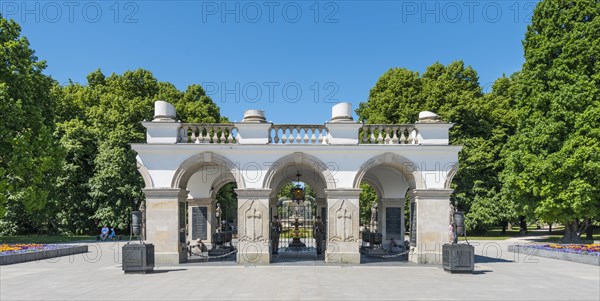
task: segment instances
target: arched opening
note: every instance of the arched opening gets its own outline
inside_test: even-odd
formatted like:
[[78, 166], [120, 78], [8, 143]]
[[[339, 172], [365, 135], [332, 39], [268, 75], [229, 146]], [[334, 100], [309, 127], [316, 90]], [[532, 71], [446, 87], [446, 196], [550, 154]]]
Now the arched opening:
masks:
[[221, 261], [235, 261], [235, 235], [237, 228], [237, 196], [234, 189], [244, 185], [243, 179], [239, 176], [239, 172], [235, 165], [225, 158], [211, 153], [201, 153], [190, 158], [181, 164], [172, 181], [172, 187], [187, 190], [188, 194], [186, 200], [180, 200], [180, 234], [190, 262]]
[[359, 187], [363, 190], [360, 197], [361, 221], [361, 251], [362, 255], [361, 262], [366, 262], [383, 260], [408, 261], [407, 253], [412, 236], [407, 235], [407, 217], [407, 213], [411, 212], [410, 199], [410, 192], [421, 184], [419, 171], [413, 163], [400, 156], [393, 154], [385, 154], [367, 161], [360, 169], [355, 180], [355, 187]]
[[[328, 174], [318, 167], [324, 165], [315, 158], [300, 153], [296, 153], [278, 160], [267, 174], [263, 187], [271, 189], [270, 202], [270, 231], [272, 262], [306, 261], [324, 260], [325, 249], [326, 215], [327, 208], [325, 190], [329, 187], [334, 187], [335, 183], [327, 183], [326, 178]], [[303, 192], [301, 196], [295, 193], [299, 191]]]

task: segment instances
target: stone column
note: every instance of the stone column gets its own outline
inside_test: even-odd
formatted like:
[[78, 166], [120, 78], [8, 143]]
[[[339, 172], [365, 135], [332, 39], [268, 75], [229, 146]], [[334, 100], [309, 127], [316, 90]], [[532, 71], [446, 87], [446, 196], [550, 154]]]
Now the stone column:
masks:
[[450, 209], [450, 196], [453, 190], [449, 189], [439, 189], [423, 190], [418, 189], [413, 190], [416, 212], [416, 246], [414, 246], [409, 254], [409, 261], [421, 264], [442, 264], [442, 245], [448, 242], [448, 236]]
[[238, 200], [238, 245], [237, 262], [241, 264], [270, 264], [270, 232], [269, 199], [270, 189], [236, 189]]
[[268, 218], [271, 218], [276, 215], [278, 215], [277, 208], [277, 204], [278, 200], [275, 198], [271, 198], [269, 202], [270, 206], [270, 217]]
[[360, 264], [359, 241], [359, 196], [362, 189], [326, 189], [327, 199], [327, 243], [325, 260], [327, 263], [348, 264]]
[[[325, 198], [315, 198], [317, 214], [317, 216], [321, 216], [323, 222], [325, 222], [327, 219], [327, 199]], [[325, 209], [325, 214], [323, 214], [323, 212]]]
[[[210, 198], [203, 198], [201, 199], [198, 198], [194, 199], [190, 199], [187, 201], [188, 205], [188, 241], [194, 243], [199, 237], [209, 248], [212, 244], [212, 236], [215, 232], [216, 226], [215, 228], [214, 207], [214, 201]], [[193, 214], [195, 210], [199, 210], [202, 208], [206, 208], [206, 229], [198, 229], [194, 230], [195, 225], [194, 224]], [[205, 237], [200, 237], [198, 234], [203, 231], [205, 231], [206, 235]]]
[[155, 263], [158, 265], [178, 264], [187, 261], [187, 253], [185, 247], [185, 217], [183, 213], [188, 192], [184, 189], [158, 188], [160, 189], [143, 189], [146, 196], [146, 229], [147, 241], [154, 244], [155, 254]]
[[[404, 206], [405, 202], [405, 198], [382, 198], [380, 202], [380, 230], [383, 235], [384, 245], [387, 247], [391, 238], [395, 239], [397, 243], [403, 243], [405, 239], [405, 217], [404, 219], [405, 210]], [[394, 223], [394, 225], [388, 225], [388, 219], [390, 223]], [[388, 217], [388, 213], [395, 215]], [[399, 222], [399, 228], [397, 227]]]

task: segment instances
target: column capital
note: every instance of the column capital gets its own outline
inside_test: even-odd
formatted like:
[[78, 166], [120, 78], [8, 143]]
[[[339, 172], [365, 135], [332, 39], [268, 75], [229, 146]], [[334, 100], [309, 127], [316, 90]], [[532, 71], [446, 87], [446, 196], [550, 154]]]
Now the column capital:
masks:
[[156, 188], [152, 189], [143, 189], [144, 194], [145, 194], [147, 199], [173, 199], [171, 198], [185, 199], [187, 198], [188, 192], [186, 189], [174, 188]]
[[327, 198], [335, 198], [352, 197], [359, 198], [361, 191], [362, 193], [362, 189], [346, 188], [340, 188], [338, 189], [325, 189], [325, 192], [327, 196]]
[[412, 191], [415, 198], [416, 199], [449, 199], [454, 190], [452, 189], [414, 189]]
[[236, 194], [240, 197], [245, 198], [269, 198], [271, 191], [271, 189], [235, 189]]

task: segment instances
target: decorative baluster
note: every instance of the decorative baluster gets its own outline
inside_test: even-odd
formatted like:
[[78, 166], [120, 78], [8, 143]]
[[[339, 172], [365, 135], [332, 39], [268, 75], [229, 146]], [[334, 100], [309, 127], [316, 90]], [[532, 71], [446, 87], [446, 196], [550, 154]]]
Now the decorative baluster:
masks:
[[373, 126], [369, 127], [370, 133], [370, 142], [371, 144], [375, 144], [377, 140], [375, 136], [375, 127], [371, 127]]
[[418, 137], [418, 133], [417, 129], [413, 129], [413, 135], [414, 139], [413, 140], [413, 144], [419, 144]]
[[310, 130], [307, 128], [305, 128], [304, 131], [303, 144], [307, 144], [309, 140], [308, 131]]
[[301, 137], [301, 128], [302, 127], [298, 126], [296, 128], [296, 135], [295, 140], [296, 142], [294, 143], [298, 144], [300, 143], [302, 138]]
[[399, 131], [400, 131], [401, 135], [400, 140], [400, 144], [406, 144], [407, 138], [406, 140], [405, 132], [405, 128], [403, 127], [401, 127]]
[[412, 130], [412, 128], [408, 128], [407, 131], [408, 131], [408, 135], [407, 144], [414, 144], [413, 128]]
[[279, 136], [279, 132], [280, 128], [274, 128], [274, 143], [277, 144], [278, 144], [280, 140]]
[[377, 142], [378, 144], [382, 144], [383, 139], [382, 134], [383, 128], [380, 126], [379, 125], [378, 132], [379, 132], [378, 135]]
[[387, 127], [385, 129], [385, 140], [384, 138], [385, 144], [390, 144], [391, 139], [390, 136], [390, 129], [391, 128]]
[[192, 127], [191, 134], [191, 140], [190, 142], [194, 143], [198, 143], [197, 140], [196, 131], [195, 127]]
[[317, 142], [318, 144], [322, 144], [324, 139], [324, 137], [322, 129], [319, 129], [318, 131], [318, 135]]
[[229, 134], [227, 138], [227, 144], [232, 144], [233, 140], [233, 130], [234, 128], [233, 127], [229, 129]]
[[281, 128], [282, 132], [282, 139], [281, 137], [282, 144], [286, 144], [287, 141], [287, 137], [286, 132], [287, 128], [285, 127], [283, 127]]
[[399, 128], [397, 127], [393, 127], [392, 130], [393, 134], [392, 141], [391, 139], [392, 144], [398, 144], [399, 138], [398, 140], [397, 133], [397, 132]]
[[194, 131], [195, 133], [197, 129], [198, 131], [198, 143], [205, 143], [205, 139], [204, 132], [205, 128], [200, 126], [194, 129]]
[[316, 138], [317, 140], [315, 133], [316, 130], [317, 132], [318, 128], [313, 128], [311, 132], [311, 136], [310, 141], [311, 144], [315, 144]]
[[221, 134], [219, 143], [224, 144], [226, 141], [225, 132], [226, 128], [225, 127], [221, 127]]
[[211, 141], [211, 143], [219, 143], [219, 136], [217, 136], [217, 131], [219, 130], [215, 127], [211, 127], [211, 129], [213, 133]]

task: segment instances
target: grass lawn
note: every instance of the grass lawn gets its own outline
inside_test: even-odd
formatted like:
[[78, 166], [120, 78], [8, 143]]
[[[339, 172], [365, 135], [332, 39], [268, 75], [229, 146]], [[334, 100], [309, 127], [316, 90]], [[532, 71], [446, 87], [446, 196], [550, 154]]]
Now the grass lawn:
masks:
[[[501, 232], [501, 228], [495, 228], [488, 230], [485, 234], [479, 235], [470, 235], [467, 232], [467, 240], [504, 240], [516, 237], [530, 237], [541, 236], [538, 238], [532, 238], [531, 241], [539, 242], [560, 243], [564, 233], [564, 227], [554, 227], [552, 232], [550, 232], [546, 229], [537, 229], [534, 227], [530, 227], [528, 232], [523, 235], [517, 230], [506, 231], [503, 235]], [[586, 244], [590, 244], [594, 242], [594, 240], [600, 240], [600, 230], [594, 230], [593, 240], [587, 240], [583, 239], [586, 234], [582, 235], [582, 243]], [[464, 237], [460, 237], [459, 240], [464, 242]]]

